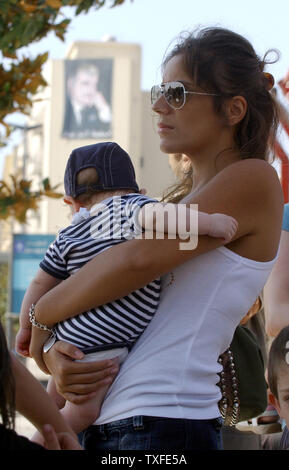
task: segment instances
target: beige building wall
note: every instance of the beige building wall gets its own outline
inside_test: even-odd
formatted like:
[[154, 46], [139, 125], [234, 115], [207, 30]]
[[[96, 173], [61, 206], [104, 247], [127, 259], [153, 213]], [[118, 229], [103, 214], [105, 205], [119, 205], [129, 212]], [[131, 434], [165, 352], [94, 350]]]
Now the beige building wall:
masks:
[[[70, 59], [113, 58], [112, 95], [112, 136], [109, 140], [116, 141], [131, 155], [138, 178], [139, 163], [141, 151], [141, 128], [140, 124], [141, 112], [140, 70], [141, 64], [141, 51], [138, 44], [125, 44], [113, 42], [104, 43], [78, 42], [71, 45], [66, 58]], [[47, 80], [50, 85], [50, 98], [45, 119], [44, 157], [43, 168], [53, 184], [63, 181], [64, 170], [68, 156], [74, 148], [95, 143], [97, 139], [70, 139], [61, 137], [64, 113], [64, 60], [55, 60], [50, 63]], [[58, 200], [48, 200], [43, 206], [45, 214], [43, 227], [46, 232], [54, 232], [68, 223], [69, 213], [66, 207]]]

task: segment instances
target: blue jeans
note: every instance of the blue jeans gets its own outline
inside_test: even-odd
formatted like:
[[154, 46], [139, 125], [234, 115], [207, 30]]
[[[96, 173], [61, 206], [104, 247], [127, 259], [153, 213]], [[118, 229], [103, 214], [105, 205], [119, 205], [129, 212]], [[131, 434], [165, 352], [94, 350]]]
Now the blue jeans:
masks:
[[98, 426], [90, 426], [83, 434], [83, 444], [86, 450], [91, 451], [141, 450], [159, 450], [168, 451], [177, 450], [181, 451], [190, 450], [222, 450], [222, 444], [221, 432], [222, 422], [221, 418], [205, 420], [176, 419], [145, 416], [135, 416], [130, 418], [125, 419]]

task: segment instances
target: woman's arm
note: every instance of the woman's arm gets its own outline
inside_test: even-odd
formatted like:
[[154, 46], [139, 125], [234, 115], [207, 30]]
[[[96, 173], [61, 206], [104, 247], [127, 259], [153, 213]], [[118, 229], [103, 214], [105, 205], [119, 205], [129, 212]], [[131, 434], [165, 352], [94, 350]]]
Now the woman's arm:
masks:
[[[83, 267], [76, 274], [41, 298], [36, 307], [36, 312], [44, 323], [61, 315], [65, 318], [75, 315], [92, 307], [117, 299], [146, 284], [151, 280], [193, 257], [222, 245], [222, 241], [208, 237], [201, 236], [196, 250], [179, 250], [179, 240], [133, 240], [118, 245], [102, 253]], [[238, 222], [238, 231], [235, 237], [239, 250], [244, 247], [239, 241], [247, 237], [252, 238], [255, 232], [259, 233], [250, 253], [244, 248], [241, 255], [261, 260], [271, 260], [275, 255], [279, 241], [283, 208], [282, 190], [275, 170], [263, 161], [257, 160], [247, 160], [230, 166], [215, 177], [205, 188], [192, 198], [187, 198], [186, 203], [197, 203], [201, 211], [210, 213], [223, 212], [234, 217]], [[112, 382], [117, 372], [117, 365], [104, 361], [100, 363], [77, 363], [73, 362], [77, 348], [67, 343], [59, 341], [44, 356], [45, 363], [55, 379], [58, 392], [74, 403], [82, 403], [92, 396], [101, 385], [103, 380]], [[270, 251], [263, 249], [264, 232], [268, 228]]]
[[[198, 207], [193, 205], [189, 207], [185, 204], [161, 203], [149, 203], [142, 207], [138, 214], [138, 222], [146, 233], [158, 232], [158, 235], [162, 235], [165, 233], [169, 235], [178, 236], [182, 238], [187, 238], [192, 235], [207, 235], [220, 238], [224, 238], [226, 242], [229, 242], [236, 232], [238, 222], [234, 219], [224, 214], [209, 214], [198, 211]], [[155, 238], [161, 238], [160, 236]]]
[[[122, 297], [139, 288], [161, 275], [192, 258], [216, 248], [224, 244], [223, 240], [204, 236], [200, 236], [198, 242], [198, 246], [193, 250], [179, 250], [180, 239], [146, 240], [131, 240], [113, 247], [98, 255], [83, 267], [79, 271], [43, 296], [36, 305], [35, 316], [39, 322], [51, 326], [55, 323], [95, 307]], [[266, 258], [259, 261], [269, 260], [274, 257], [279, 239], [283, 207], [282, 190], [275, 170], [263, 160], [251, 159], [238, 162], [227, 167], [219, 173], [201, 190], [186, 203], [198, 205], [200, 211], [210, 213], [225, 213], [235, 218], [238, 222], [238, 229], [233, 240], [239, 240], [245, 237], [253, 236], [257, 232], [263, 230], [265, 217], [267, 219], [271, 237], [270, 252], [265, 252], [260, 239], [252, 252], [244, 253], [249, 257], [257, 256]]]
[[276, 337], [282, 328], [289, 325], [289, 232], [282, 230], [281, 236], [279, 253], [278, 258], [267, 282], [264, 288], [264, 302], [265, 324], [267, 334], [272, 337]]

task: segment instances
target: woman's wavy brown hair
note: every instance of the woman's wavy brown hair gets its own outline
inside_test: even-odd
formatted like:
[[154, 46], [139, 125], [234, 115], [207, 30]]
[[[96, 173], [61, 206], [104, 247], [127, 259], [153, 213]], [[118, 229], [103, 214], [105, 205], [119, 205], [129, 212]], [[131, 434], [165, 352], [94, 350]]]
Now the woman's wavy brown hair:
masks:
[[[247, 102], [247, 113], [236, 129], [235, 138], [235, 144], [240, 153], [242, 159], [257, 158], [268, 160], [270, 151], [269, 142], [274, 142], [278, 126], [278, 116], [274, 98], [269, 89], [268, 77], [264, 72], [265, 66], [278, 60], [279, 54], [277, 50], [269, 50], [261, 60], [248, 40], [236, 33], [223, 28], [213, 27], [198, 30], [180, 37], [178, 42], [165, 58], [163, 62], [163, 68], [173, 56], [179, 55], [183, 56], [186, 70], [192, 78], [195, 85], [204, 91], [219, 95], [212, 98], [216, 112], [225, 120], [224, 105], [227, 99], [239, 95], [243, 96]], [[273, 52], [276, 56], [274, 61], [266, 60]], [[180, 194], [180, 185], [177, 190]]]

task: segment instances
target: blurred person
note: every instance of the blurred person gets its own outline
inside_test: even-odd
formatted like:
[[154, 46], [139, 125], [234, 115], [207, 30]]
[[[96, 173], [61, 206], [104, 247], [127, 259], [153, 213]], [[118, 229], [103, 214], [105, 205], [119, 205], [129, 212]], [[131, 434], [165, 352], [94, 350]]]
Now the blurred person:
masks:
[[192, 167], [190, 159], [186, 155], [180, 154], [172, 154], [170, 155], [169, 156], [169, 164], [176, 177], [177, 181], [182, 182], [183, 182], [186, 177], [186, 176], [190, 175], [192, 181]]
[[55, 404], [45, 391], [42, 386], [16, 358], [16, 357], [9, 352], [4, 331], [0, 322], [0, 413], [2, 422], [0, 425], [0, 447], [1, 451], [8, 450], [41, 450], [43, 447], [17, 434], [14, 430], [16, 410], [24, 416], [38, 429], [42, 436], [43, 443], [47, 449], [54, 450], [78, 450], [82, 449], [77, 440], [76, 436], [61, 416]]
[[264, 289], [264, 299], [265, 321], [265, 325], [268, 336], [272, 338], [276, 337], [283, 328], [289, 325], [289, 204], [285, 204], [284, 207], [282, 227], [278, 257], [275, 265], [269, 277]]
[[289, 424], [289, 326], [284, 327], [274, 339], [271, 346], [269, 354], [268, 369], [269, 397], [272, 404], [277, 410], [280, 416], [284, 421], [283, 433], [280, 437], [280, 441], [277, 447], [275, 442], [274, 449], [289, 450], [289, 430], [288, 432]]
[[289, 100], [289, 70], [288, 70], [283, 79], [279, 80], [278, 84], [282, 90], [284, 95], [287, 100]]

